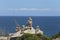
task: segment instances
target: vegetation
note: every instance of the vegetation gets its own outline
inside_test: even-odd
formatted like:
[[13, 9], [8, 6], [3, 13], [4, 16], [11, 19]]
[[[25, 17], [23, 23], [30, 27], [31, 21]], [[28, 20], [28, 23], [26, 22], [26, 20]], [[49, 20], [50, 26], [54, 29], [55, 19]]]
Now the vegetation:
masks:
[[55, 38], [53, 39], [57, 38], [60, 38], [60, 32], [58, 33], [54, 35], [53, 35], [51, 39]]
[[50, 40], [50, 38], [46, 36], [44, 36], [40, 34], [25, 34], [19, 39], [18, 37], [17, 40]]
[[20, 40], [19, 36], [16, 40]]

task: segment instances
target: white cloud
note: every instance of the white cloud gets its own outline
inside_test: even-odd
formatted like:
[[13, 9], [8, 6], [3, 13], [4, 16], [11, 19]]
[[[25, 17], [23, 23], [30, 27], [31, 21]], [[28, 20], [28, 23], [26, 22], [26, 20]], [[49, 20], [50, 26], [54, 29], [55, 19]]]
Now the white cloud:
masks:
[[15, 11], [13, 10], [18, 11], [47, 11], [51, 9], [49, 8], [40, 8], [42, 9], [38, 8], [18, 8], [14, 9], [10, 8], [6, 10], [10, 10]]
[[60, 11], [60, 8], [8, 8], [6, 9], [0, 9], [0, 11]]

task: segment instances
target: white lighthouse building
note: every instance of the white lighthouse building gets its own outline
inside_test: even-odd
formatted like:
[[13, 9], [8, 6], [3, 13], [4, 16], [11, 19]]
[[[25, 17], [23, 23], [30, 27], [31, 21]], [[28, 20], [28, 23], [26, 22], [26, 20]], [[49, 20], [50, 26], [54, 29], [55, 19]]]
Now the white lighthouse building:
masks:
[[[16, 33], [12, 33], [11, 36], [12, 37], [20, 37], [25, 33], [36, 34], [40, 33], [41, 34], [43, 35], [43, 31], [40, 30], [39, 25], [38, 27], [37, 25], [35, 30], [32, 26], [32, 19], [33, 18], [29, 17], [27, 23], [27, 25], [23, 25], [23, 27], [21, 28], [18, 26], [16, 26]], [[20, 28], [20, 29], [19, 30], [19, 28]]]

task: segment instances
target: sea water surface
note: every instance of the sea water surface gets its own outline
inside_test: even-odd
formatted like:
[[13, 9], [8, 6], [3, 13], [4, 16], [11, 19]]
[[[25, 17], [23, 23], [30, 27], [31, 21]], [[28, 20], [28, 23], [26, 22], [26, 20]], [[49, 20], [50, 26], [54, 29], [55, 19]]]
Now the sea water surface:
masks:
[[[32, 26], [35, 28], [38, 24], [40, 27], [40, 31], [41, 29], [44, 33], [44, 35], [51, 36], [54, 34], [58, 33], [60, 30], [60, 16], [31, 16], [32, 18], [32, 22], [33, 20]], [[22, 28], [22, 25], [26, 25], [26, 23], [28, 19], [29, 16], [0, 16], [0, 30], [3, 30], [5, 33], [6, 34], [15, 32], [16, 25], [14, 21], [15, 19], [16, 21]]]

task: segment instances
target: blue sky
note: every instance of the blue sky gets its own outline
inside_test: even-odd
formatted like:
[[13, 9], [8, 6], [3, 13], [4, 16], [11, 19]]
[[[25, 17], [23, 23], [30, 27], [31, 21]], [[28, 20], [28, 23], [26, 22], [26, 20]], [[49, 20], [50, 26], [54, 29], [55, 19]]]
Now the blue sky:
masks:
[[60, 0], [0, 0], [0, 16], [60, 16]]

